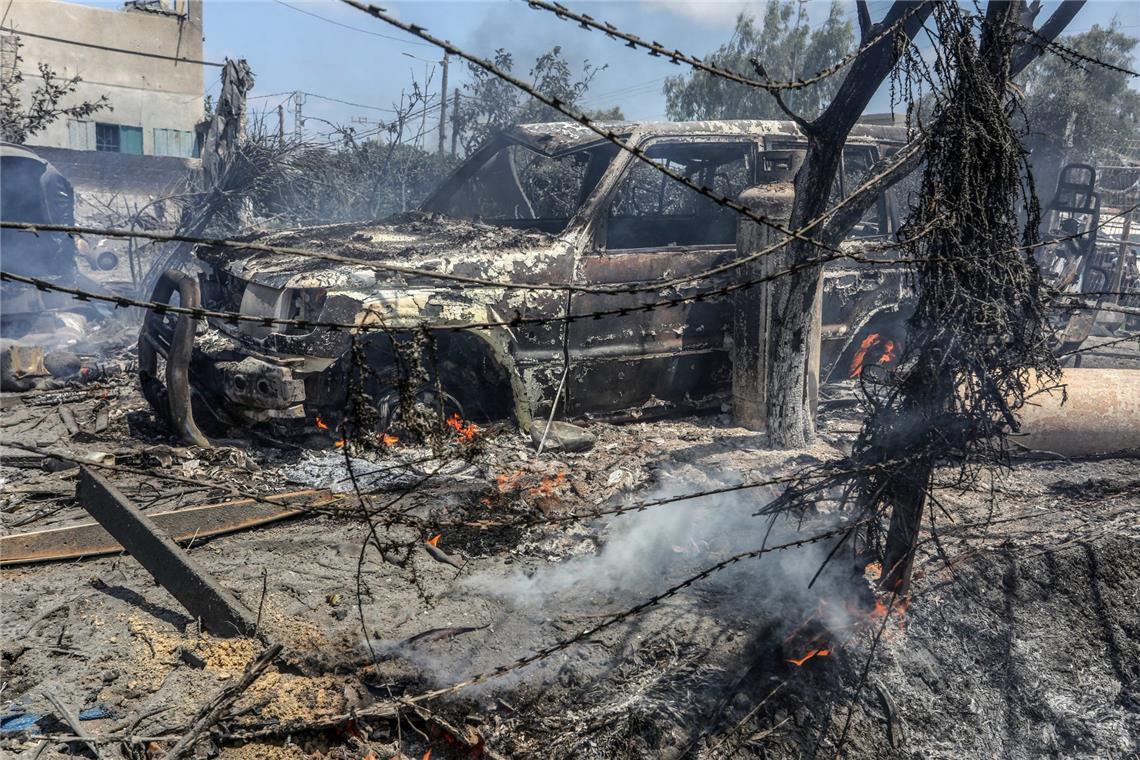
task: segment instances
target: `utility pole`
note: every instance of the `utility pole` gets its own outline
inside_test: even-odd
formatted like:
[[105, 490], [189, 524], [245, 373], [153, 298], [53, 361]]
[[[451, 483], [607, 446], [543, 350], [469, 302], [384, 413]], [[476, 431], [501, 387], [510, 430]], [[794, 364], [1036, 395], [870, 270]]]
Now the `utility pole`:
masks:
[[457, 145], [460, 129], [460, 116], [459, 105], [460, 97], [459, 88], [455, 88], [452, 105], [451, 156], [457, 155]]
[[278, 143], [284, 145], [285, 124], [284, 105], [280, 103], [277, 107], [278, 125]]
[[442, 70], [440, 111], [438, 141], [438, 151], [441, 155], [444, 151], [445, 141], [445, 129], [447, 116], [448, 76], [449, 55], [445, 52], [441, 62]]
[[303, 140], [303, 130], [304, 126], [303, 107], [305, 100], [305, 93], [301, 91], [296, 91], [293, 93], [294, 115], [294, 139], [299, 145]]

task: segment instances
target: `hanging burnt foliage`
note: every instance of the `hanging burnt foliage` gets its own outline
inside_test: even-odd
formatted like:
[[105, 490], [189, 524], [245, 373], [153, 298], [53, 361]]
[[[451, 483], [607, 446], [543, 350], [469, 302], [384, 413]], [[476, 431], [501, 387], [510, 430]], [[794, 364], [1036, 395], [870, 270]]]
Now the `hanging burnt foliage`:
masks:
[[964, 14], [956, 5], [939, 5], [934, 14], [944, 46], [933, 70], [941, 82], [928, 132], [926, 164], [917, 201], [906, 224], [909, 230], [927, 230], [907, 247], [918, 301], [908, 325], [907, 348], [892, 383], [872, 398], [871, 410], [852, 453], [860, 466], [886, 465], [860, 477], [855, 490], [864, 508], [893, 515], [885, 551], [887, 588], [901, 591], [907, 585], [915, 540], [935, 466], [951, 463], [959, 467], [959, 478], [972, 481], [982, 469], [1006, 466], [1010, 433], [1018, 431], [1017, 412], [1035, 385], [1059, 378], [1048, 318], [1048, 305], [1032, 253], [1039, 221], [1039, 207], [1025, 150], [1013, 119], [1019, 106], [1016, 93], [1007, 85], [1016, 21], [995, 8], [976, 30], [977, 17]]
[[[974, 481], [980, 473], [1009, 465], [1009, 435], [1018, 431], [1018, 410], [1035, 387], [1058, 380], [1060, 372], [1051, 348], [1054, 339], [1048, 320], [1048, 304], [1032, 254], [1039, 222], [1039, 205], [1017, 122], [1020, 103], [1008, 80], [1017, 23], [1010, 7], [996, 4], [985, 19], [967, 13], [955, 4], [938, 4], [933, 15], [942, 44], [936, 61], [920, 75], [931, 78], [933, 105], [926, 129], [926, 163], [917, 197], [903, 232], [917, 300], [904, 351], [893, 374], [861, 378], [870, 410], [848, 461], [826, 485], [842, 488], [863, 514], [891, 515], [890, 529], [884, 537], [872, 520], [867, 543], [880, 549], [886, 590], [906, 591], [917, 536], [936, 466], [956, 466], [961, 484]], [[805, 503], [825, 486], [791, 489], [780, 507]]]

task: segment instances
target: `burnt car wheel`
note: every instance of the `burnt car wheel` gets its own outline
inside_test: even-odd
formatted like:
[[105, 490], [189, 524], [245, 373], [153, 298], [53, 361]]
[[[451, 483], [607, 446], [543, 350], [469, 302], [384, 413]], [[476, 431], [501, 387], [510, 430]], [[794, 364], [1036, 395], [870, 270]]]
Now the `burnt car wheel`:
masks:
[[[441, 392], [436, 388], [426, 387], [415, 393], [412, 409], [408, 410], [405, 403], [401, 403], [400, 393], [394, 389], [385, 393], [377, 400], [376, 407], [378, 432], [396, 435], [402, 437], [409, 435], [422, 435], [427, 432], [427, 427], [434, 424], [444, 428], [446, 420], [458, 414], [459, 419], [466, 419], [463, 406], [455, 396], [445, 390]], [[412, 417], [411, 421], [407, 420], [409, 410]]]

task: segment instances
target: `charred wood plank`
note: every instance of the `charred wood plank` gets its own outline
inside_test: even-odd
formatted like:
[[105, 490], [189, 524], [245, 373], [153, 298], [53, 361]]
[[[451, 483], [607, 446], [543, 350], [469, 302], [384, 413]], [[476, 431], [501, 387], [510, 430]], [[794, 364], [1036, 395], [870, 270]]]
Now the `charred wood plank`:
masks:
[[233, 595], [222, 587], [202, 569], [112, 484], [86, 467], [81, 467], [78, 489], [78, 501], [154, 578], [212, 633], [218, 636], [253, 635], [256, 629], [255, 619]]
[[[271, 496], [272, 502], [244, 499], [157, 513], [147, 515], [155, 526], [178, 543], [204, 539], [257, 527], [304, 514], [307, 509], [332, 505], [344, 498], [325, 491], [308, 490]], [[123, 548], [114, 537], [97, 522], [0, 537], [0, 567], [58, 560], [70, 560], [119, 553]]]

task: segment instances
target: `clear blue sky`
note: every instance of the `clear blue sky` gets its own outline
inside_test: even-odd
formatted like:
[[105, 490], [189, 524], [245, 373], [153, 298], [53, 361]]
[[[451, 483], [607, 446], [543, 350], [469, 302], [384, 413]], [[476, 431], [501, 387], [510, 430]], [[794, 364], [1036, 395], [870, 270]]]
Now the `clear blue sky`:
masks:
[[[271, 111], [288, 96], [257, 97], [300, 90], [361, 105], [355, 106], [309, 97], [304, 106], [307, 136], [314, 137], [330, 129], [317, 119], [348, 125], [355, 119], [382, 120], [391, 115], [388, 110], [415, 78], [422, 83], [433, 73], [432, 86], [438, 91], [440, 51], [335, 0], [205, 0], [206, 58], [245, 57], [256, 76], [254, 107]], [[662, 80], [685, 69], [627, 48], [597, 32], [587, 32], [545, 12], [529, 9], [522, 0], [415, 0], [387, 3], [371, 0], [463, 48], [488, 57], [499, 47], [515, 54], [516, 72], [526, 74], [536, 56], [560, 44], [571, 63], [579, 67], [583, 60], [608, 67], [595, 80], [584, 104], [591, 108], [620, 105], [628, 118], [663, 119]], [[621, 3], [563, 0], [566, 5], [660, 43], [702, 57], [730, 38], [736, 14], [743, 10], [760, 13], [763, 2], [675, 2], [671, 0], [627, 0]], [[1076, 32], [1117, 20], [1123, 31], [1140, 36], [1140, 2], [1091, 0], [1070, 26]], [[466, 65], [452, 59], [449, 90], [467, 80]], [[830, 0], [805, 0], [809, 19], [826, 14]], [[875, 19], [890, 6], [890, 0], [871, 1], [870, 7]], [[218, 92], [216, 69], [207, 69], [208, 92]], [[1058, 3], [1046, 1], [1038, 22], [1048, 16]], [[872, 104], [872, 110], [887, 110], [888, 102], [884, 96]], [[104, 0], [86, 0], [102, 6], [118, 6]], [[288, 109], [285, 129], [292, 129], [292, 114]], [[370, 129], [369, 123], [354, 123], [359, 130]]]

